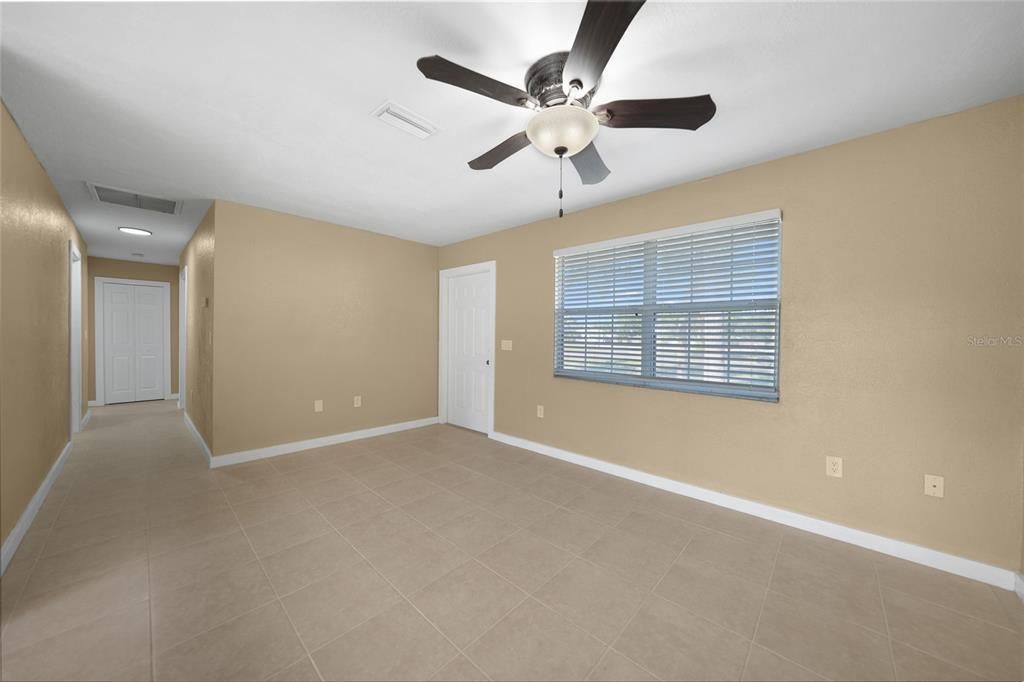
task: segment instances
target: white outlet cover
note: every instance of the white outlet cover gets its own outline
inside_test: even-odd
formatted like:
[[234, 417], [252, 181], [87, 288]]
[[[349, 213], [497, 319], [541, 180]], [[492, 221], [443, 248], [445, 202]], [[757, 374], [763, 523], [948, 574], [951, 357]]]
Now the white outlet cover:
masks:
[[834, 456], [826, 456], [826, 476], [839, 478], [843, 478], [843, 473], [842, 458]]
[[358, 396], [354, 396], [353, 402], [353, 406], [359, 408], [357, 407], [361, 407], [362, 401], [361, 396], [357, 395]]
[[924, 495], [940, 498], [944, 498], [944, 476], [930, 475], [926, 474], [924, 477]]
[[502, 339], [500, 346], [502, 351], [512, 351], [512, 340]]
[[314, 400], [314, 412], [323, 412], [323, 400]]

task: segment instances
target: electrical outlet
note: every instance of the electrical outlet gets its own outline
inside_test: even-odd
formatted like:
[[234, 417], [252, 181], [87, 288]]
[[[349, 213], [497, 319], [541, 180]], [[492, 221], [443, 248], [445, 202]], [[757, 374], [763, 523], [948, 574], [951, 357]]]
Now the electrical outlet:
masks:
[[942, 498], [944, 497], [944, 477], [942, 476], [924, 474], [924, 495]]
[[834, 456], [826, 456], [826, 476], [831, 477], [842, 478], [843, 476], [842, 458]]
[[314, 412], [318, 413], [323, 412], [323, 400], [318, 399], [314, 401], [314, 407], [313, 405]]
[[544, 418], [544, 406], [542, 405], [537, 405], [536, 410], [537, 419], [538, 418]]
[[501, 350], [504, 351], [512, 351], [512, 340], [503, 339], [500, 344]]
[[362, 406], [362, 399], [360, 395], [356, 395], [353, 399], [353, 407], [358, 408]]

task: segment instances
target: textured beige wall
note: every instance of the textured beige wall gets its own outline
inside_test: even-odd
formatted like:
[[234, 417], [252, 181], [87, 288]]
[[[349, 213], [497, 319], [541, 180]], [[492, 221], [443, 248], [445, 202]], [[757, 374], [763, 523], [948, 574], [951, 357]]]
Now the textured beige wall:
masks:
[[[216, 312], [214, 407], [214, 453], [221, 454], [428, 417], [436, 416], [437, 310], [438, 301], [437, 248], [323, 222], [217, 200]], [[325, 411], [314, 414], [313, 401], [322, 398]], [[353, 408], [353, 395], [362, 395], [363, 407]]]
[[[69, 283], [68, 240], [74, 240], [84, 260], [86, 247], [59, 196], [5, 106], [0, 106], [0, 271], [0, 532], [5, 540], [69, 439]], [[87, 319], [83, 319], [83, 349], [88, 335]], [[83, 281], [88, 276], [87, 265], [83, 263]], [[87, 383], [83, 375], [83, 398]]]
[[[1022, 347], [972, 347], [971, 335], [1024, 334], [1024, 225], [1021, 200], [1024, 99], [1020, 97], [807, 153], [502, 232], [442, 248], [440, 268], [497, 260], [497, 339], [512, 339], [514, 351], [496, 353], [496, 430], [679, 480], [1005, 567], [1021, 566]], [[780, 403], [776, 404], [552, 378], [553, 249], [777, 207], [783, 209]], [[923, 496], [924, 473], [946, 476], [945, 499]], [[824, 477], [824, 455], [844, 457], [844, 479]], [[545, 404], [546, 419], [535, 418], [535, 405]]]
[[[170, 283], [170, 308], [169, 313], [171, 342], [170, 349], [171, 393], [178, 393], [178, 347], [179, 343], [178, 324], [178, 302], [179, 266], [173, 266], [94, 257], [88, 257], [89, 272], [86, 311], [89, 321], [89, 329], [95, 328], [95, 277], [106, 277], [151, 281], [166, 282]], [[87, 360], [89, 399], [94, 400], [96, 396], [95, 349], [95, 337], [91, 336], [88, 343]]]
[[209, 447], [213, 449], [213, 397], [214, 375], [213, 335], [214, 327], [215, 217], [217, 205], [213, 203], [181, 254], [179, 266], [188, 266], [186, 337], [186, 412]]

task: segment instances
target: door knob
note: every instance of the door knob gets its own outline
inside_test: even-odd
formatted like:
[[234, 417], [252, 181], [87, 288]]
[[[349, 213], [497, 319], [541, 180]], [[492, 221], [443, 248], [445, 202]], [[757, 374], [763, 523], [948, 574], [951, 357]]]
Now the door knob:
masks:
[[485, 363], [488, 367], [490, 365], [490, 361], [489, 359], [485, 361]]

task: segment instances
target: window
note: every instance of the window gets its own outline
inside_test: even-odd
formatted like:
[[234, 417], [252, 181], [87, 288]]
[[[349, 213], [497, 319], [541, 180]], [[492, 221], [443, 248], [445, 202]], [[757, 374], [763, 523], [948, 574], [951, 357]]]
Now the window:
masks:
[[559, 376], [674, 390], [768, 400], [778, 400], [779, 283], [781, 214], [778, 210], [555, 251], [555, 376]]

